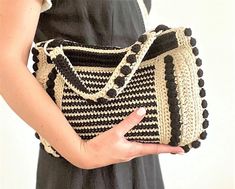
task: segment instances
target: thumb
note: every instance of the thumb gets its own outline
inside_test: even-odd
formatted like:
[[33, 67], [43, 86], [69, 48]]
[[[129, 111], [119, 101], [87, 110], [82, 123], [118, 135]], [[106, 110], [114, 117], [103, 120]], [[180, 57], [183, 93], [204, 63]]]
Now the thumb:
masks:
[[122, 136], [123, 136], [131, 129], [139, 123], [144, 117], [146, 113], [146, 109], [143, 107], [139, 107], [141, 108], [137, 108], [130, 114], [118, 124], [113, 127], [116, 131], [117, 132]]

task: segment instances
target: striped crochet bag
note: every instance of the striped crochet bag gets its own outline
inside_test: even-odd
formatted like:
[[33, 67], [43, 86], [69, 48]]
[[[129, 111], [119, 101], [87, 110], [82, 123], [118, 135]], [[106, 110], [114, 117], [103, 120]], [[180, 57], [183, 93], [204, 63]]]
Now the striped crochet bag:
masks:
[[[125, 136], [128, 140], [146, 143], [155, 143], [168, 144], [174, 146], [181, 146], [187, 152], [192, 148], [198, 148], [201, 140], [205, 139], [207, 135], [206, 130], [209, 124], [208, 117], [206, 95], [204, 87], [203, 72], [201, 68], [202, 61], [198, 56], [199, 52], [196, 46], [196, 40], [192, 36], [192, 29], [183, 27], [172, 28], [162, 25], [158, 25], [155, 29], [147, 31], [138, 37], [135, 43], [125, 48], [114, 46], [106, 46], [86, 45], [73, 41], [57, 38], [39, 42], [32, 48], [34, 75], [51, 98], [59, 107], [70, 124], [82, 139], [88, 140], [111, 128], [122, 120], [136, 108], [142, 106], [146, 108], [146, 114], [142, 121], [127, 133]], [[41, 146], [50, 154], [56, 157], [61, 157], [59, 153], [41, 136], [37, 133], [35, 133], [40, 142]]]

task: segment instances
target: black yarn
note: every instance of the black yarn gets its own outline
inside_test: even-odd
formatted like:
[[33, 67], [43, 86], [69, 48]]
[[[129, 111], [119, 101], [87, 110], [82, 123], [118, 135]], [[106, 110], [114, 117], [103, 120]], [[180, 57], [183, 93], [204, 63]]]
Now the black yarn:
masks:
[[168, 27], [168, 26], [161, 24], [159, 25], [154, 29], [156, 33], [157, 33], [162, 30], [165, 31], [171, 28]]
[[47, 57], [47, 61], [48, 63], [52, 63], [52, 61], [50, 57], [48, 55]]
[[109, 89], [107, 92], [107, 96], [111, 97], [112, 98], [116, 96], [117, 95], [117, 91], [114, 89]]
[[200, 143], [201, 145], [200, 141], [196, 140], [197, 141], [193, 141], [191, 145], [192, 145], [193, 148], [197, 148], [200, 147]]
[[196, 39], [192, 37], [191, 36], [190, 43], [193, 48], [196, 44]]
[[39, 70], [38, 69], [37, 63], [34, 63], [33, 66], [33, 70], [35, 71]]
[[128, 63], [132, 63], [136, 62], [136, 55], [135, 54], [131, 54], [127, 56], [126, 60]]
[[192, 31], [191, 28], [187, 28], [184, 30], [184, 34], [187, 36], [191, 36], [192, 35]]
[[190, 151], [190, 147], [187, 145], [183, 146], [180, 147], [184, 150], [185, 154], [186, 153]]
[[203, 70], [202, 69], [198, 69], [197, 73], [198, 77], [202, 77], [203, 75]]
[[207, 101], [204, 99], [203, 99], [201, 104], [202, 108], [207, 108]]
[[168, 55], [164, 57], [164, 62], [167, 63], [172, 63], [173, 61], [173, 57], [170, 55]]
[[32, 58], [35, 63], [38, 63], [39, 61], [38, 57], [37, 56], [33, 56]]
[[208, 128], [209, 124], [209, 121], [206, 119], [204, 120], [202, 126], [203, 124], [203, 129], [204, 129]]
[[131, 73], [131, 68], [129, 66], [125, 65], [122, 67], [121, 66], [121, 70], [120, 70], [122, 74], [127, 75]]
[[202, 64], [202, 60], [199, 58], [197, 58], [196, 60], [196, 64], [199, 68]]
[[147, 35], [146, 34], [142, 34], [138, 39], [139, 42], [144, 43], [147, 39]]
[[207, 132], [205, 131], [200, 134], [200, 139], [205, 140], [207, 136]]
[[32, 54], [37, 56], [38, 54], [39, 56], [39, 51], [34, 47], [32, 47], [32, 51], [31, 49]]
[[124, 86], [125, 82], [125, 78], [120, 76], [119, 75], [116, 79], [115, 77], [114, 83], [118, 85], [120, 87]]
[[39, 135], [36, 131], [35, 133], [35, 137], [38, 139], [40, 139]]
[[139, 44], [134, 44], [131, 48], [132, 51], [136, 53], [138, 53], [140, 51], [141, 47]]
[[195, 46], [192, 50], [192, 51], [195, 56], [199, 55], [199, 49], [196, 47]]
[[48, 75], [48, 78], [52, 80], [54, 80], [56, 78], [56, 74], [52, 72], [51, 71]]
[[97, 102], [100, 103], [106, 103], [108, 100], [107, 99], [103, 97], [99, 97], [98, 99], [97, 97]]
[[54, 81], [49, 79], [50, 80], [47, 80], [46, 84], [49, 88], [53, 88], [55, 85]]
[[207, 118], [209, 116], [209, 112], [205, 109], [203, 112], [203, 118]]
[[199, 79], [198, 83], [199, 87], [203, 87], [204, 85], [204, 80], [203, 79]]
[[200, 91], [200, 95], [201, 97], [205, 97], [206, 96], [206, 92], [204, 88], [203, 87]]

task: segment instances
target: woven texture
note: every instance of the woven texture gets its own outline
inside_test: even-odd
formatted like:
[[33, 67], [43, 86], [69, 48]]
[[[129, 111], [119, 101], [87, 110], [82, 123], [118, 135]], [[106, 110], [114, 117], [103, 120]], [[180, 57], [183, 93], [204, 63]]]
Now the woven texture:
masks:
[[[111, 128], [120, 122], [136, 108], [142, 106], [146, 108], [146, 114], [142, 121], [127, 133], [125, 136], [129, 141], [136, 141], [144, 143], [155, 143], [168, 144], [174, 146], [182, 146], [187, 153], [191, 148], [198, 148], [201, 140], [205, 139], [207, 135], [206, 130], [209, 124], [208, 118], [207, 103], [205, 97], [204, 80], [202, 79], [203, 73], [201, 68], [202, 62], [198, 56], [199, 52], [196, 46], [196, 40], [191, 36], [192, 32], [190, 28], [169, 28], [161, 25], [152, 30], [148, 31], [141, 35], [134, 44], [126, 48], [93, 46], [81, 44], [77, 42], [60, 39], [53, 39], [37, 43], [32, 49], [34, 65], [33, 66], [35, 72], [33, 74], [52, 99], [59, 107], [70, 124], [82, 139], [88, 140]], [[37, 138], [40, 139], [42, 145], [48, 153], [56, 157], [62, 157], [43, 137], [36, 133]]]

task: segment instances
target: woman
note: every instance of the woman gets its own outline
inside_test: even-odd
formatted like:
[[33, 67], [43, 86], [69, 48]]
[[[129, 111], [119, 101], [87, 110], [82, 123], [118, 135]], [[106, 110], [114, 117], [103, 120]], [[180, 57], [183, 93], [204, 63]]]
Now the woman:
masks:
[[[61, 112], [34, 77], [28, 70], [26, 66], [32, 42], [36, 42], [52, 38], [59, 37], [84, 43], [103, 46], [115, 46], [126, 47], [132, 44], [145, 29], [142, 11], [145, 5], [149, 13], [152, 1], [122, 0], [85, 0], [55, 0], [51, 2], [47, 0], [0, 0], [0, 24], [0, 48], [1, 52], [0, 63], [0, 92], [9, 105], [23, 120], [40, 134], [62, 155], [65, 159], [56, 158], [49, 155], [40, 147], [37, 171], [36, 189], [106, 189], [160, 189], [164, 188], [157, 153], [182, 153], [183, 149], [166, 145], [144, 144], [128, 141], [124, 138], [124, 134], [141, 121], [146, 113], [144, 107], [135, 110], [116, 126], [87, 142], [78, 137]], [[116, 141], [110, 144], [109, 140]]]

